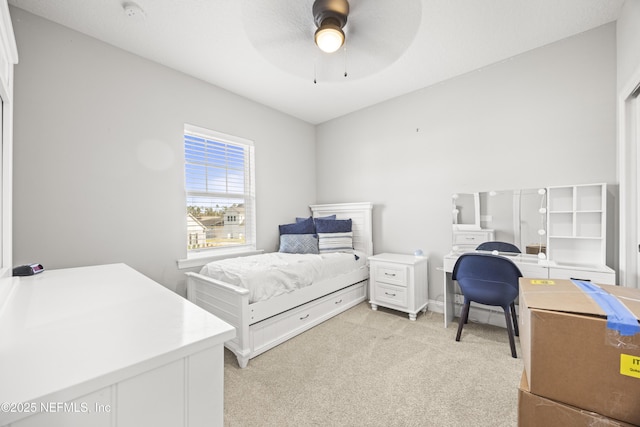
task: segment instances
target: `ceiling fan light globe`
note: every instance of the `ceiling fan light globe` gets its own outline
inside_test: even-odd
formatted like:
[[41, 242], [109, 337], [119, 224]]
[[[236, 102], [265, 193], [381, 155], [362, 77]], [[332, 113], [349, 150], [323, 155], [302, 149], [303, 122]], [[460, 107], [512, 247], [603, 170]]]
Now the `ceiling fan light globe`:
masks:
[[332, 53], [338, 50], [343, 45], [345, 38], [343, 31], [337, 26], [329, 24], [328, 25], [324, 25], [317, 29], [315, 33], [315, 42], [321, 50], [327, 53]]

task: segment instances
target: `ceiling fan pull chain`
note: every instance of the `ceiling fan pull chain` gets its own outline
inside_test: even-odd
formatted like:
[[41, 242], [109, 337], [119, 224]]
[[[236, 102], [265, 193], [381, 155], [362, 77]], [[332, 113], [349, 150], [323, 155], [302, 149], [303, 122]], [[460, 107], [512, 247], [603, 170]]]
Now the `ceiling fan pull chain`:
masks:
[[344, 51], [344, 76], [345, 78], [348, 76], [347, 69], [347, 49], [346, 44], [345, 42]]

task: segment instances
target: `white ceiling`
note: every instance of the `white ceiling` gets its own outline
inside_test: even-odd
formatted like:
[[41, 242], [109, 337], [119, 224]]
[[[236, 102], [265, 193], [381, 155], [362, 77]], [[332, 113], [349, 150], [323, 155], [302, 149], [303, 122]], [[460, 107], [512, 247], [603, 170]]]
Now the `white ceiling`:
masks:
[[311, 11], [313, 0], [134, 0], [145, 11], [143, 16], [126, 16], [122, 0], [8, 0], [12, 5], [185, 73], [313, 124], [321, 123], [394, 97], [411, 92], [616, 20], [625, 0], [349, 0], [351, 11], [345, 30], [347, 37], [347, 53], [319, 54], [312, 40], [315, 28]]

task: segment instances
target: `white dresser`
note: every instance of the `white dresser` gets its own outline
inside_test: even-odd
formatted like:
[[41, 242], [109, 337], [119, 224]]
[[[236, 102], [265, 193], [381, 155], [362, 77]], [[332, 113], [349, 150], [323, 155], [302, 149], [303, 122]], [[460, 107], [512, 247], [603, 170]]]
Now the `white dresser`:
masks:
[[122, 263], [109, 265], [46, 271], [36, 276], [0, 279], [0, 374], [0, 426], [23, 427], [73, 427], [77, 426], [108, 427], [148, 426], [187, 427], [223, 425], [223, 343], [235, 336], [235, 328]]
[[387, 253], [383, 253], [368, 258], [370, 265], [370, 303], [373, 310], [377, 310], [378, 305], [408, 313], [411, 320], [416, 320], [417, 313], [421, 310], [426, 311], [428, 300], [428, 261], [427, 257]]

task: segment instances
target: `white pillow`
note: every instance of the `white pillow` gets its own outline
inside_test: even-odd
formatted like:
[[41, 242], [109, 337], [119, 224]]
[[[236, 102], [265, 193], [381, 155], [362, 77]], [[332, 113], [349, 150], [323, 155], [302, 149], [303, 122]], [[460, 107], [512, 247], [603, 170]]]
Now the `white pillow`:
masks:
[[336, 233], [318, 233], [318, 245], [320, 254], [325, 253], [335, 252], [354, 253], [353, 244], [353, 232], [338, 232]]

